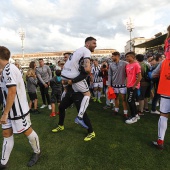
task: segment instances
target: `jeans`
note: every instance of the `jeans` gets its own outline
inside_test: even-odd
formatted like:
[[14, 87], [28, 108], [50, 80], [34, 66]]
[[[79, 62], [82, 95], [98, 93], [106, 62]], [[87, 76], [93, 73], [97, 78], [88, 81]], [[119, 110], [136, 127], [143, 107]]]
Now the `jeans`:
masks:
[[42, 84], [38, 85], [40, 86], [40, 90], [42, 98], [43, 104], [47, 105], [46, 104], [46, 99], [48, 104], [49, 106], [51, 104], [50, 99], [49, 92], [48, 94], [49, 86], [48, 88], [44, 88], [46, 87]]
[[134, 117], [137, 115], [137, 108], [135, 102], [136, 101], [137, 89], [134, 89], [130, 87], [131, 88], [127, 88], [127, 100], [129, 107], [129, 108], [131, 112], [131, 116]]

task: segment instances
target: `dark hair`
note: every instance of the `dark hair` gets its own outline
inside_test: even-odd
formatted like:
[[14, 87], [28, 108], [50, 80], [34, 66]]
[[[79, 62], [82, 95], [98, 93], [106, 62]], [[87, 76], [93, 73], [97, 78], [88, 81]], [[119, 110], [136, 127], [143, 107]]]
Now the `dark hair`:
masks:
[[43, 60], [43, 58], [39, 58], [39, 62], [41, 60]]
[[157, 62], [158, 62], [161, 57], [162, 59], [162, 54], [156, 54], [155, 59]]
[[30, 68], [34, 69], [35, 61], [31, 61], [29, 65], [29, 69]]
[[56, 73], [55, 71], [56, 76], [61, 76], [61, 70], [56, 70]]
[[137, 54], [136, 57], [137, 61], [142, 62], [144, 59], [144, 55], [140, 54]]
[[148, 54], [147, 57], [148, 58], [153, 57], [153, 55], [152, 54]]
[[167, 33], [168, 31], [166, 39], [170, 38], [170, 24], [167, 28]]
[[103, 63], [103, 68], [107, 68], [108, 67], [104, 64]]
[[0, 46], [0, 59], [5, 60], [7, 60], [8, 61], [10, 57], [10, 53], [9, 49], [3, 46]]
[[112, 55], [117, 56], [117, 55], [120, 56], [120, 53], [117, 51], [116, 51], [112, 53]]
[[128, 52], [125, 54], [125, 58], [127, 55], [133, 55], [135, 58], [135, 53], [131, 51], [132, 52]]
[[85, 39], [85, 43], [89, 41], [95, 40], [95, 41], [97, 40], [93, 37], [88, 37]]
[[73, 53], [67, 52], [62, 55], [71, 55]]

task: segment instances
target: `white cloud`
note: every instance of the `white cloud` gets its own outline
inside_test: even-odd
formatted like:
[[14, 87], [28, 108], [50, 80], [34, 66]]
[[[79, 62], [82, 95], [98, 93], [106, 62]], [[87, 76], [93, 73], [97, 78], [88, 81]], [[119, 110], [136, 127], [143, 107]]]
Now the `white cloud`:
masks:
[[25, 47], [25, 51], [28, 52], [53, 51], [66, 50], [74, 50], [84, 45], [84, 39], [88, 36], [93, 36], [98, 39], [97, 44], [98, 48], [112, 48], [123, 51], [125, 45], [129, 38], [129, 34], [125, 26], [127, 18], [131, 16], [134, 20], [135, 28], [133, 32], [133, 36], [151, 37], [158, 32], [165, 30], [169, 23], [169, 17], [168, 12], [170, 8], [170, 4], [169, 0], [160, 1], [162, 0], [142, 0], [144, 1], [136, 0], [116, 0], [112, 1], [108, 0], [93, 0], [89, 1], [85, 0], [76, 0], [72, 1], [66, 0], [35, 0], [37, 1], [29, 0], [1, 0], [0, 15], [2, 18], [0, 21], [0, 44], [9, 47], [13, 53], [21, 52], [21, 41], [17, 31], [21, 26], [26, 30]]

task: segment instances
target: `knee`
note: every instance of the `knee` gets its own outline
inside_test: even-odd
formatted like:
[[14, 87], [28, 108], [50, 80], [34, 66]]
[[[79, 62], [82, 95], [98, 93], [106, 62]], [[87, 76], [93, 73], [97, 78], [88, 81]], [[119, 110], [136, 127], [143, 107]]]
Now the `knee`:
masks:
[[13, 133], [12, 129], [6, 129], [8, 130], [3, 130], [2, 134], [3, 136], [3, 137], [7, 138], [13, 135]]

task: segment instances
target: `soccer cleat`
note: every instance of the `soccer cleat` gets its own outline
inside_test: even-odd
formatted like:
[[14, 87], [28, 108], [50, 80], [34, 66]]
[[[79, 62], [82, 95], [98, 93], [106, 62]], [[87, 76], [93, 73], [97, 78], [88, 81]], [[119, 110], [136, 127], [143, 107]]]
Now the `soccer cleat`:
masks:
[[95, 102], [98, 100], [95, 98], [92, 100]]
[[27, 165], [29, 167], [31, 167], [36, 164], [39, 159], [41, 155], [41, 153], [34, 153]]
[[160, 115], [160, 112], [156, 110], [157, 111], [152, 111], [151, 109], [151, 114], [156, 114]]
[[129, 119], [125, 121], [125, 123], [130, 124], [136, 123], [138, 119], [136, 118], [138, 117], [131, 117], [133, 118], [129, 118]]
[[78, 117], [75, 118], [75, 123], [80, 125], [84, 128], [88, 129], [88, 126], [84, 123], [83, 119], [82, 119]]
[[94, 136], [96, 136], [94, 132], [90, 133], [84, 138], [84, 141], [89, 141], [94, 138], [96, 137]]
[[157, 149], [162, 150], [164, 149], [163, 141], [159, 140], [157, 141], [152, 141], [152, 143]]
[[55, 117], [56, 115], [55, 111], [54, 113], [53, 111], [50, 115], [50, 117]]
[[6, 163], [6, 165], [2, 165], [0, 162], [0, 170], [7, 169], [8, 167]]
[[97, 102], [101, 104], [102, 103], [100, 99], [98, 99]]
[[59, 126], [51, 131], [55, 133], [57, 132], [62, 131], [64, 130], [64, 126], [58, 125]]
[[40, 107], [42, 109], [48, 106], [44, 104]]

